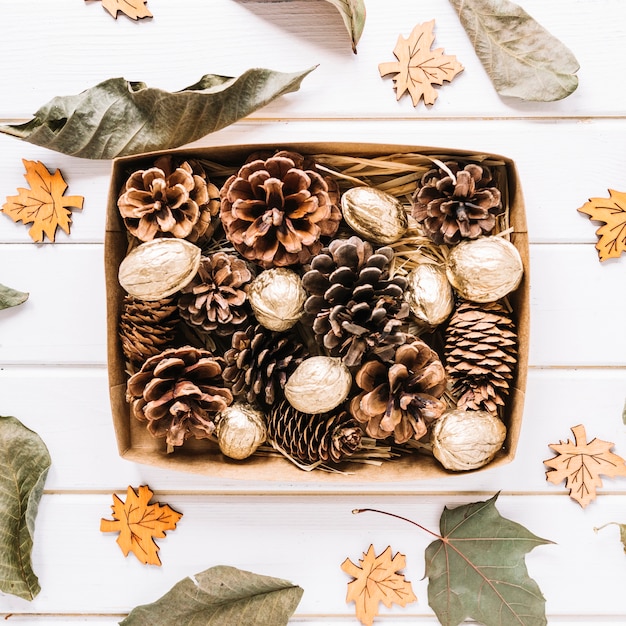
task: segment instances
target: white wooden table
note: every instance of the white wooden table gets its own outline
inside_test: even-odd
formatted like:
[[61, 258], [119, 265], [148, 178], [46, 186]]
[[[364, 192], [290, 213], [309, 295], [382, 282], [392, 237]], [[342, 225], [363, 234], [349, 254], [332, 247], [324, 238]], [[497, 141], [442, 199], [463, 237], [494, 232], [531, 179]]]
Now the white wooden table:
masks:
[[[115, 624], [135, 606], [155, 600], [181, 578], [221, 563], [294, 581], [306, 590], [292, 623], [331, 626], [358, 623], [345, 599], [347, 578], [339, 566], [346, 557], [356, 560], [371, 542], [381, 552], [387, 545], [407, 555], [406, 575], [412, 582], [419, 601], [405, 608], [381, 609], [380, 624], [438, 624], [427, 602], [423, 551], [431, 539], [408, 525], [378, 516], [351, 516], [352, 508], [371, 506], [400, 513], [436, 530], [443, 507], [485, 499], [500, 491], [498, 510], [556, 545], [540, 547], [527, 556], [528, 569], [546, 595], [549, 623], [557, 625], [626, 623], [626, 561], [615, 526], [596, 535], [592, 528], [609, 521], [626, 522], [626, 480], [608, 478], [599, 498], [583, 511], [561, 487], [546, 483], [543, 461], [553, 455], [547, 445], [569, 437], [571, 425], [586, 424], [588, 436], [615, 442], [615, 452], [626, 456], [626, 431], [620, 415], [626, 394], [625, 257], [600, 265], [595, 248], [595, 226], [576, 211], [591, 196], [606, 196], [608, 187], [626, 191], [626, 88], [626, 3], [622, 0], [521, 0], [522, 6], [573, 50], [581, 65], [579, 90], [563, 101], [545, 104], [504, 101], [497, 96], [448, 0], [369, 0], [367, 25], [355, 56], [337, 11], [323, 0], [261, 3], [233, 0], [149, 0], [154, 19], [136, 23], [122, 16], [115, 22], [98, 3], [74, 0], [0, 0], [0, 123], [23, 121], [52, 96], [74, 94], [108, 77], [121, 76], [175, 91], [209, 73], [236, 75], [253, 66], [293, 72], [319, 64], [297, 93], [287, 95], [242, 121], [202, 140], [196, 145], [300, 141], [364, 141], [448, 147], [503, 154], [516, 160], [524, 191], [531, 245], [531, 354], [524, 423], [516, 460], [504, 467], [442, 480], [339, 488], [319, 484], [228, 482], [133, 464], [118, 457], [110, 415], [107, 386], [103, 260], [104, 216], [111, 162], [71, 158], [0, 135], [0, 200], [24, 186], [22, 159], [38, 160], [65, 173], [70, 193], [85, 196], [84, 211], [74, 211], [71, 235], [59, 232], [56, 243], [32, 244], [25, 228], [0, 215], [0, 283], [31, 293], [26, 305], [0, 313], [0, 414], [15, 416], [43, 437], [53, 460], [37, 520], [33, 561], [43, 589], [33, 603], [0, 593], [0, 613], [16, 624]], [[436, 18], [435, 45], [458, 57], [466, 71], [441, 89], [435, 107], [413, 107], [408, 96], [397, 103], [390, 81], [379, 78], [377, 63], [390, 60], [398, 34], [408, 35], [415, 24]], [[148, 483], [160, 499], [185, 514], [176, 530], [159, 542], [163, 567], [142, 566], [132, 555], [125, 560], [111, 535], [99, 532], [99, 519], [110, 515], [111, 493]]]

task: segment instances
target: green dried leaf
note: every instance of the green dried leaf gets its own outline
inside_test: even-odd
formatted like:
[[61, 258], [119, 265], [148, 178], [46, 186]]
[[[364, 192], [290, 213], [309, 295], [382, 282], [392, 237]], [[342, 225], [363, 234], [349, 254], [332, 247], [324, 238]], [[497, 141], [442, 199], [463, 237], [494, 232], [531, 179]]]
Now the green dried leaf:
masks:
[[28, 293], [18, 291], [4, 285], [0, 284], [0, 310], [20, 305], [28, 299], [29, 295]]
[[337, 8], [340, 13], [347, 30], [351, 38], [353, 52], [357, 54], [357, 45], [364, 29], [366, 16], [366, 10], [364, 0], [326, 0], [331, 4]]
[[0, 590], [28, 600], [34, 599], [40, 591], [39, 582], [32, 568], [31, 558], [35, 521], [46, 478], [51, 461], [47, 448], [39, 436], [13, 417], [0, 416]]
[[500, 516], [495, 506], [497, 495], [487, 501], [468, 504], [452, 509], [445, 508], [440, 519], [441, 538], [431, 543], [426, 550], [426, 575], [429, 579], [428, 590], [429, 603], [443, 626], [456, 626], [468, 617], [488, 626], [521, 625], [538, 626], [546, 623], [544, 598], [536, 582], [529, 577], [524, 556], [536, 546], [553, 543], [536, 536], [519, 524]]
[[614, 525], [618, 526], [620, 535], [620, 539], [624, 549], [625, 554], [626, 552], [626, 524], [623, 524], [615, 522], [610, 522], [598, 527], [594, 527], [594, 532], [598, 532], [607, 526]]
[[478, 55], [497, 91], [500, 95], [535, 101], [556, 101], [569, 95], [578, 87], [578, 79], [575, 73], [579, 68], [579, 64], [571, 51], [537, 22], [518, 5], [508, 0], [449, 0], [459, 15], [461, 23], [467, 32]]
[[197, 83], [175, 93], [149, 87], [140, 82], [129, 82], [122, 78], [109, 79], [76, 95], [56, 97], [39, 109], [32, 120], [20, 125], [0, 125], [1, 132], [43, 147], [74, 156], [93, 159], [108, 159], [120, 156], [174, 148], [197, 140], [204, 136], [227, 126], [259, 109], [281, 95], [298, 90], [302, 81], [315, 67], [302, 72], [283, 73], [265, 69], [251, 69], [236, 78], [206, 74]]
[[193, 624], [199, 626], [278, 626], [286, 625], [299, 603], [303, 592], [301, 588], [285, 580], [259, 575], [227, 566], [216, 566], [180, 581], [168, 592], [154, 603], [137, 607], [121, 622], [121, 626], [179, 626], [183, 624]]

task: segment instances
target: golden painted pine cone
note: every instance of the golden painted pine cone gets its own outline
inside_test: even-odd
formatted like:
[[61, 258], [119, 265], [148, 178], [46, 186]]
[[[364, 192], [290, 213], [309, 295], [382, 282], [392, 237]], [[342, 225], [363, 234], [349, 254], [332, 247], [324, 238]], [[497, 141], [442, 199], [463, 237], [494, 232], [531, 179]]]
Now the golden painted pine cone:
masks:
[[148, 431], [155, 437], [164, 438], [169, 452], [189, 438], [202, 439], [209, 438], [215, 430], [215, 416], [233, 402], [232, 392], [225, 387], [222, 377], [223, 360], [212, 355], [209, 351], [188, 346], [178, 348], [170, 348], [148, 359], [137, 373], [130, 377], [127, 384], [127, 398], [134, 416], [147, 424]]
[[463, 239], [474, 239], [480, 236], [490, 234], [494, 229], [497, 215], [502, 212], [501, 193], [493, 184], [492, 175], [489, 168], [474, 164], [468, 164], [463, 167], [459, 163], [451, 161], [444, 163], [449, 172], [437, 166], [423, 175], [413, 196], [412, 215], [422, 227], [425, 234], [437, 244], [453, 245]]
[[452, 393], [456, 399], [458, 408], [487, 411], [494, 415], [498, 415], [498, 409], [503, 406], [510, 391], [510, 383], [513, 377], [517, 361], [517, 337], [514, 323], [507, 309], [499, 301], [481, 304], [463, 301], [452, 316], [445, 334], [445, 352], [446, 368], [451, 384]]

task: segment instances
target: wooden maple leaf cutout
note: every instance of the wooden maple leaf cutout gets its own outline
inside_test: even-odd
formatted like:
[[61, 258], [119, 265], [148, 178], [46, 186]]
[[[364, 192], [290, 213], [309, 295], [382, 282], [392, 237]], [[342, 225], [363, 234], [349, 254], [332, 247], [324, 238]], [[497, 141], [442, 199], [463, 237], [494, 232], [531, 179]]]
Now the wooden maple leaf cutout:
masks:
[[566, 481], [566, 488], [570, 489], [570, 496], [580, 504], [583, 508], [596, 498], [596, 488], [602, 486], [601, 474], [608, 477], [626, 476], [626, 461], [610, 451], [615, 444], [597, 439], [587, 442], [585, 428], [582, 424], [571, 428], [575, 441], [568, 441], [548, 445], [559, 455], [543, 462], [553, 470], [546, 472], [546, 477], [549, 482], [556, 484]]
[[408, 91], [412, 98], [413, 106], [417, 106], [422, 96], [426, 105], [432, 105], [439, 95], [432, 85], [443, 85], [443, 81], [450, 81], [464, 69], [455, 56], [445, 55], [442, 48], [430, 50], [435, 38], [433, 32], [435, 20], [415, 26], [408, 39], [399, 36], [393, 52], [398, 61], [378, 64], [381, 77], [391, 74], [397, 74], [393, 78], [397, 100]]
[[599, 261], [604, 261], [612, 257], [619, 257], [621, 253], [626, 251], [626, 193], [609, 189], [610, 198], [590, 198], [578, 211], [589, 216], [591, 220], [604, 223], [596, 232], [599, 238], [596, 247], [599, 253]]
[[365, 626], [372, 626], [374, 619], [378, 613], [378, 606], [381, 601], [389, 609], [394, 603], [404, 606], [417, 600], [412, 590], [411, 583], [405, 580], [403, 575], [397, 572], [405, 567], [406, 563], [405, 556], [397, 552], [393, 559], [390, 546], [379, 556], [375, 555], [374, 547], [370, 545], [368, 552], [364, 554], [364, 558], [359, 560], [360, 567], [356, 565], [348, 558], [341, 564], [341, 569], [355, 579], [348, 583], [346, 602], [354, 601], [356, 606], [356, 616]]
[[18, 188], [18, 195], [8, 197], [1, 210], [15, 222], [32, 223], [29, 233], [30, 237], [36, 242], [42, 242], [45, 235], [54, 243], [57, 226], [69, 234], [71, 221], [71, 208], [82, 209], [84, 198], [80, 196], [64, 196], [67, 186], [58, 168], [52, 175], [43, 163], [23, 159], [23, 163], [26, 169], [25, 177], [31, 189]]
[[102, 0], [102, 5], [116, 20], [118, 12], [121, 12], [132, 19], [137, 20], [143, 18], [154, 17], [146, 7], [147, 0]]
[[143, 564], [161, 565], [158, 553], [159, 548], [153, 538], [164, 538], [166, 530], [174, 530], [182, 515], [172, 509], [167, 505], [162, 505], [158, 503], [148, 504], [154, 493], [146, 486], [140, 486], [137, 492], [129, 485], [125, 503], [114, 493], [112, 509], [114, 520], [101, 519], [100, 530], [104, 532], [120, 532], [117, 542], [126, 557], [131, 550]]

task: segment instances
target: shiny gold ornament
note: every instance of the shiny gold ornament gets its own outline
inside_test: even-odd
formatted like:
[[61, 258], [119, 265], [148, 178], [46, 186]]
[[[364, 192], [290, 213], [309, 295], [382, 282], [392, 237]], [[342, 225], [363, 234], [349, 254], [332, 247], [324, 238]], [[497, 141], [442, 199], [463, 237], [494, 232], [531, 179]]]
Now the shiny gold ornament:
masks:
[[216, 432], [219, 448], [224, 455], [234, 459], [241, 460], [250, 457], [266, 439], [267, 433], [264, 414], [247, 403], [236, 402], [219, 413], [216, 418], [217, 425]]
[[429, 263], [422, 263], [411, 270], [407, 277], [407, 288], [405, 292], [405, 298], [409, 304], [412, 316], [416, 319], [419, 325], [429, 328], [433, 328], [442, 323], [448, 318], [454, 308], [454, 294], [445, 270], [441, 266]]

